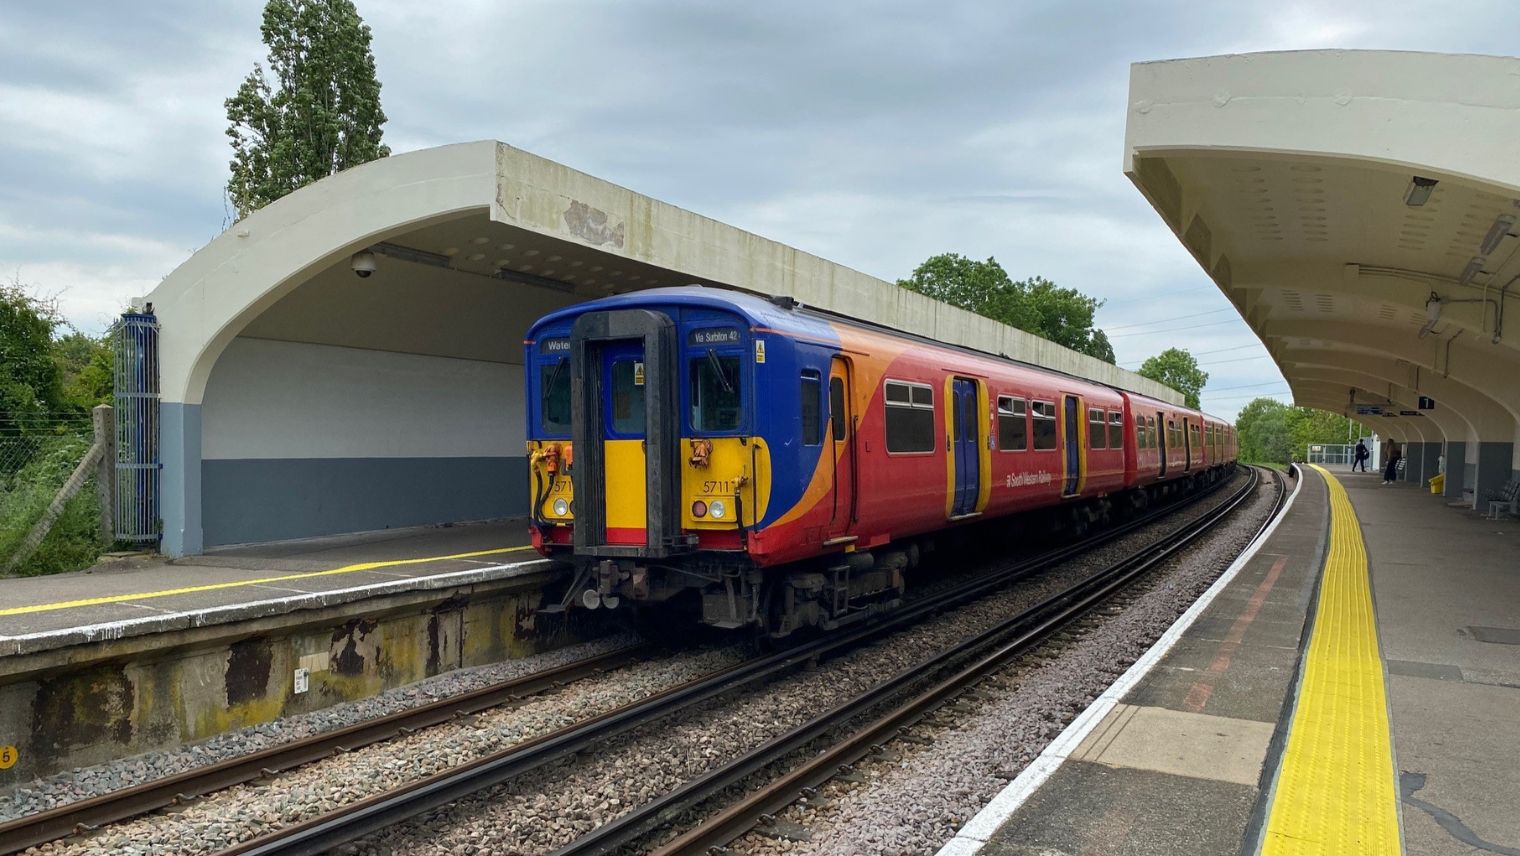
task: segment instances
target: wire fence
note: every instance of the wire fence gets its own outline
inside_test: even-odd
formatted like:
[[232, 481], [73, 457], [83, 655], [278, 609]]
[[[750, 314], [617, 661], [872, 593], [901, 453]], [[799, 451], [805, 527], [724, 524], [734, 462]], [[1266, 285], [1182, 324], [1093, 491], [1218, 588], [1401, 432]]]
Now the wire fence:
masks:
[[[90, 450], [94, 439], [91, 415], [75, 412], [0, 416], [0, 569], [7, 566]], [[67, 502], [46, 538], [19, 569], [21, 573], [47, 572], [86, 563], [106, 545], [100, 533], [98, 502], [92, 473], [90, 483]]]

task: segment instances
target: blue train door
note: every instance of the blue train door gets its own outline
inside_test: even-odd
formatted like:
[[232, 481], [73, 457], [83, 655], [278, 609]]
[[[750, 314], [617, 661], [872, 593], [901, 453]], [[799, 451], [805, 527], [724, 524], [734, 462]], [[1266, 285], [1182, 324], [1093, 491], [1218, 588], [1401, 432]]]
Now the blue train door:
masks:
[[1079, 493], [1081, 478], [1081, 456], [1082, 446], [1080, 433], [1081, 405], [1077, 396], [1064, 396], [1064, 409], [1065, 477], [1063, 487], [1063, 495], [1069, 496]]
[[953, 381], [954, 415], [953, 450], [955, 465], [955, 492], [952, 517], [974, 513], [979, 493], [980, 458], [979, 449], [979, 430], [977, 385], [975, 381], [956, 377]]

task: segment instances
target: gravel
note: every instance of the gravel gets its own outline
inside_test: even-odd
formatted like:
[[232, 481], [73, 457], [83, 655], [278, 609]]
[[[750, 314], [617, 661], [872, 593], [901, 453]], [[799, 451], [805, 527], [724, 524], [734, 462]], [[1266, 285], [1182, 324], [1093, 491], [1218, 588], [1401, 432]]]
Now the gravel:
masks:
[[[474, 759], [743, 660], [752, 653], [745, 645], [729, 645], [681, 653], [575, 682], [557, 691], [533, 697], [514, 707], [499, 708], [310, 764], [268, 780], [241, 785], [203, 798], [171, 813], [146, 816], [107, 828], [87, 838], [65, 840], [36, 848], [27, 853], [74, 854], [109, 852], [123, 854], [208, 853]], [[460, 689], [568, 662], [635, 641], [622, 636], [467, 673], [459, 672], [433, 680], [455, 679]], [[421, 702], [437, 697], [445, 688], [436, 686]], [[477, 678], [473, 672], [490, 672], [489, 680]]]
[[[540, 770], [347, 848], [347, 853], [537, 853], [552, 849], [805, 721], [923, 659], [926, 652], [948, 647], [1123, 557], [1128, 551], [1206, 510], [1194, 507], [1002, 591], [808, 670], [802, 670], [733, 697], [709, 701], [634, 733], [610, 740], [596, 752]], [[746, 842], [758, 852], [873, 853], [930, 853], [1004, 783], [993, 773], [1021, 767], [1148, 645], [1223, 568], [1225, 535], [1181, 559], [1179, 573], [1157, 584], [1103, 627], [1072, 642], [1058, 660], [1031, 667], [1028, 676], [924, 752], [894, 743], [900, 764], [872, 763], [861, 768], [886, 786], [846, 790], [825, 812], [799, 815], [815, 836], [809, 845], [788, 844], [752, 837]], [[684, 652], [568, 686], [509, 709], [494, 710], [209, 796], [171, 813], [140, 818], [81, 839], [38, 847], [33, 853], [208, 853], [495, 751], [734, 663], [753, 653], [747, 644]], [[68, 785], [43, 782], [16, 794], [1, 810], [19, 811], [137, 781], [351, 722], [500, 679], [579, 659], [633, 641], [622, 636], [484, 669], [453, 673], [373, 699], [238, 732], [193, 747], [98, 768], [103, 784], [85, 776], [70, 776]], [[1255, 531], [1248, 512], [1225, 524], [1230, 533]], [[961, 744], [952, 763], [935, 762]]]
[[811, 831], [808, 842], [784, 842], [750, 833], [735, 850], [753, 854], [819, 854], [850, 856], [933, 853], [1046, 747], [1067, 725], [1133, 663], [1211, 585], [1256, 532], [1271, 507], [1273, 491], [1262, 490], [1200, 545], [1187, 550], [1120, 612], [1085, 622], [1090, 631], [1065, 636], [1053, 658], [1011, 670], [1012, 680], [1003, 688], [985, 683], [977, 692], [986, 697], [971, 714], [958, 715], [950, 726], [914, 728], [916, 734], [934, 739], [930, 746], [895, 741], [890, 748], [896, 760], [860, 766], [869, 784], [859, 785], [835, 781], [821, 791], [826, 802], [818, 808], [793, 807], [780, 816]]
[[[1013, 587], [922, 623], [813, 669], [795, 673], [729, 699], [718, 699], [674, 715], [663, 723], [610, 741], [595, 755], [566, 766], [536, 772], [408, 824], [390, 829], [351, 848], [354, 854], [442, 853], [541, 853], [560, 847], [598, 826], [726, 762], [877, 684], [886, 676], [917, 665], [927, 652], [946, 648], [1069, 586], [1073, 581], [1108, 566], [1134, 548], [1137, 539], [1152, 540], [1156, 532], [1144, 530]], [[1057, 712], [1035, 718], [1041, 746], [1081, 709], [1084, 692], [1060, 693], [1060, 681], [1049, 680], [1044, 706]], [[1113, 658], [1062, 680], [1104, 687], [1128, 664], [1111, 673]], [[847, 852], [879, 853], [854, 830], [846, 834]], [[1158, 525], [1169, 531], [1183, 518], [1204, 514], [1207, 509], [1191, 509]], [[963, 803], [976, 800], [975, 792], [956, 782]], [[897, 852], [919, 853], [927, 839], [920, 836], [918, 844]], [[1130, 661], [1146, 647], [1135, 642]], [[879, 823], [873, 815], [862, 822]]]

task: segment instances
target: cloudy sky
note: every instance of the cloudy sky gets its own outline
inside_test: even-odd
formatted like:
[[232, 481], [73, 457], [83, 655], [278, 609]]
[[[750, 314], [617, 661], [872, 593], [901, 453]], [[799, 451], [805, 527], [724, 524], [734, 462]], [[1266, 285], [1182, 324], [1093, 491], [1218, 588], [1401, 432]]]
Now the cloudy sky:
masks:
[[[1510, 3], [1147, 3], [1019, 2], [741, 3], [694, 0], [512, 2], [508, 0], [357, 0], [372, 33], [393, 151], [490, 137], [889, 280], [938, 251], [997, 258], [1016, 279], [1038, 274], [1108, 300], [1099, 317], [1126, 368], [1173, 344], [1190, 348], [1211, 375], [1204, 405], [1230, 415], [1254, 395], [1287, 391], [1263, 349], [1120, 171], [1129, 63], [1137, 61], [1260, 50], [1353, 47], [1514, 54], [1520, 15]], [[229, 223], [223, 192], [229, 154], [223, 101], [264, 52], [257, 32], [263, 3], [155, 0], [69, 3], [11, 2], [0, 8], [0, 273], [56, 297], [76, 327], [99, 332], [130, 297], [143, 293]]]

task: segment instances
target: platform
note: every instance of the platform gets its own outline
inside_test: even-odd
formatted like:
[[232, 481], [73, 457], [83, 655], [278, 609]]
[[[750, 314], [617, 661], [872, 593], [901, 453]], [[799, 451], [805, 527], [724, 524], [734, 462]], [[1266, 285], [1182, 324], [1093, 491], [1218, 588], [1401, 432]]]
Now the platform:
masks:
[[1046, 854], [1301, 853], [1520, 854], [1520, 715], [1520, 521], [1490, 521], [1407, 485], [1382, 485], [1378, 475], [1331, 473], [1343, 491], [1305, 467], [1304, 483], [1287, 514], [1257, 552], [1146, 657], [1088, 710], [942, 850], [940, 854]]
[[0, 657], [107, 639], [115, 639], [353, 602], [411, 590], [422, 591], [499, 579], [541, 569], [548, 564], [531, 548], [524, 518], [486, 523], [424, 527], [223, 548], [195, 557], [106, 563], [81, 572], [48, 576], [0, 579]]

